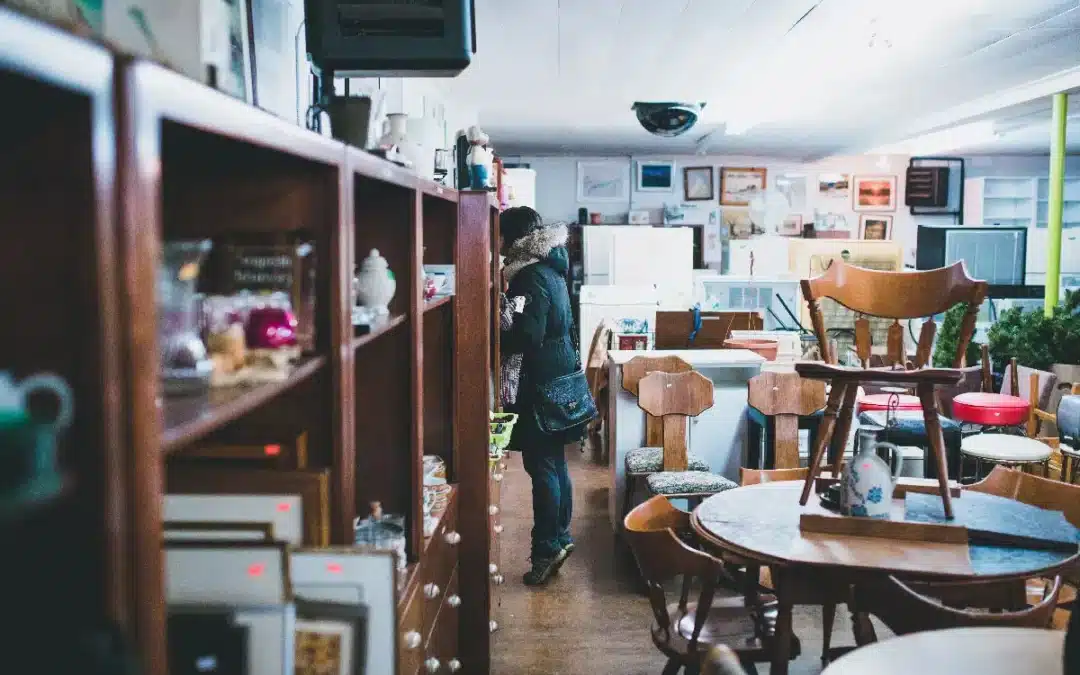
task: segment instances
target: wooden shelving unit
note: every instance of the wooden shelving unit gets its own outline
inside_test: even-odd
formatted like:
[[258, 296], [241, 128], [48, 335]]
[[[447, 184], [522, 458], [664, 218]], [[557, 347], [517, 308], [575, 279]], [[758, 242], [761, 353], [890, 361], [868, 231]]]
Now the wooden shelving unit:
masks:
[[[420, 648], [399, 648], [399, 675], [419, 673], [425, 659], [459, 660], [465, 673], [488, 673], [490, 590], [488, 416], [492, 374], [493, 228], [498, 216], [488, 193], [458, 192], [424, 180], [367, 154], [308, 132], [151, 63], [129, 59], [1, 8], [0, 75], [0, 98], [13, 102], [14, 122], [0, 129], [5, 155], [0, 161], [0, 215], [5, 239], [0, 258], [7, 315], [20, 318], [20, 328], [3, 335], [15, 376], [46, 370], [65, 376], [76, 392], [77, 419], [61, 450], [74, 484], [62, 504], [31, 521], [24, 535], [49, 541], [44, 550], [4, 558], [12, 573], [53, 573], [58, 601], [70, 612], [115, 621], [132, 637], [148, 675], [166, 673], [166, 643], [161, 502], [168, 467], [187, 447], [269, 425], [292, 425], [308, 432], [308, 468], [330, 470], [330, 542], [350, 544], [354, 517], [367, 515], [369, 501], [407, 517], [409, 570], [399, 604], [399, 626], [423, 634]], [[316, 253], [314, 347], [280, 383], [211, 390], [210, 395], [182, 398], [164, 397], [158, 379], [156, 282], [163, 242], [204, 238], [219, 242], [274, 244], [312, 242]], [[355, 334], [350, 318], [353, 265], [372, 249], [379, 249], [398, 279], [388, 321], [368, 334]], [[427, 453], [444, 458], [454, 489], [432, 537], [423, 537], [422, 458]], [[456, 264], [457, 295], [424, 303], [420, 281], [423, 263]]]

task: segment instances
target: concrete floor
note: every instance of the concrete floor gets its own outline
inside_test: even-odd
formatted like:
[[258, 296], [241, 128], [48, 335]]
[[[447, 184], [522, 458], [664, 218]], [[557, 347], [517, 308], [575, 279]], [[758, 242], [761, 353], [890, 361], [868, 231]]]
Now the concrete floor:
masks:
[[[523, 586], [520, 575], [527, 569], [531, 523], [531, 483], [516, 452], [510, 459], [503, 490], [502, 566], [506, 579], [497, 616], [500, 627], [495, 636], [492, 655], [494, 675], [659, 675], [666, 660], [653, 646], [648, 632], [652, 616], [647, 598], [637, 591], [637, 572], [633, 559], [611, 530], [607, 510], [608, 468], [591, 463], [586, 455], [573, 448], [567, 452], [574, 488], [573, 532], [578, 548], [556, 577], [539, 590]], [[822, 670], [819, 658], [821, 647], [820, 611], [813, 607], [796, 607], [794, 619], [795, 632], [802, 642], [802, 656], [792, 664], [791, 675], [817, 675]], [[838, 608], [833, 646], [852, 645], [850, 623], [844, 607]], [[758, 673], [769, 673], [768, 664], [758, 664]], [[670, 603], [678, 600], [669, 592]]]

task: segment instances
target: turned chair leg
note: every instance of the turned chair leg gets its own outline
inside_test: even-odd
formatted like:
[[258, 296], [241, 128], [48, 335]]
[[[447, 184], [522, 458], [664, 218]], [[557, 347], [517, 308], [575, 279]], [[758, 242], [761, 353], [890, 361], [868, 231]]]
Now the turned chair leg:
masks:
[[820, 473], [822, 461], [826, 450], [832, 437], [838, 413], [847, 385], [837, 382], [833, 382], [826, 407], [820, 424], [816, 440], [816, 445], [810, 458], [808, 475], [804, 484], [800, 499], [800, 505], [806, 504], [816, 479]]
[[939, 483], [945, 517], [950, 520], [954, 517], [950, 492], [944, 438], [936, 403], [935, 389], [933, 385], [920, 384], [917, 389], [922, 407], [926, 432], [936, 463]]
[[833, 631], [837, 605], [835, 602], [830, 602], [823, 605], [822, 610], [822, 618], [823, 636], [821, 662], [823, 666], [829, 663], [829, 652], [831, 648], [831, 639]]
[[838, 419], [832, 435], [836, 442], [836, 455], [833, 462], [833, 477], [839, 477], [843, 464], [844, 456], [851, 427], [858, 388], [853, 382], [846, 387], [842, 401]]
[[626, 479], [625, 481], [623, 507], [621, 517], [623, 520], [631, 510], [633, 501], [634, 491], [636, 484], [636, 477], [626, 473]]

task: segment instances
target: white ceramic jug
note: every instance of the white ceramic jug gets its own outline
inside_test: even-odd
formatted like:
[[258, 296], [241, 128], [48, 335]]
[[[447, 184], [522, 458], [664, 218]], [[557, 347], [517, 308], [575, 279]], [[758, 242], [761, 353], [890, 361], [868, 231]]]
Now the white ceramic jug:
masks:
[[[902, 469], [903, 459], [898, 447], [894, 444], [876, 440], [883, 427], [863, 426], [858, 430], [855, 451], [843, 477], [842, 504], [845, 515], [883, 519], [889, 519], [895, 483]], [[891, 467], [878, 454], [879, 450], [888, 450], [891, 454]]]

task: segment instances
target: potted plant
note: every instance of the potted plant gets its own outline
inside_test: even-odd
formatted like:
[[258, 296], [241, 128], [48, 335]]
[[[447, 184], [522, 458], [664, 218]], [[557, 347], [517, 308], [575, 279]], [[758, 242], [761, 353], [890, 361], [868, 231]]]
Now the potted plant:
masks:
[[[967, 308], [967, 303], [958, 303], [945, 312], [940, 328], [937, 333], [932, 360], [933, 367], [948, 368], [953, 367], [953, 362], [956, 354], [962, 320]], [[980, 360], [980, 345], [973, 340], [970, 340], [965, 353], [965, 365], [970, 366], [977, 365]]]

